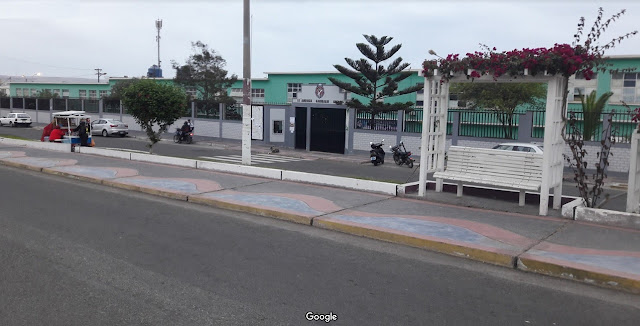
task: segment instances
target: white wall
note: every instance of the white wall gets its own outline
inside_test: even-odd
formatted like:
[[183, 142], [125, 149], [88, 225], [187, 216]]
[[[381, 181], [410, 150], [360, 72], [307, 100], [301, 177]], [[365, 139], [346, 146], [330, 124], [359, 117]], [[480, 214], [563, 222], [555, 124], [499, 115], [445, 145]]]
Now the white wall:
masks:
[[223, 122], [222, 129], [222, 138], [229, 139], [234, 139], [241, 140], [242, 138], [242, 123], [238, 122]]
[[368, 133], [360, 132], [354, 132], [353, 141], [353, 150], [363, 150], [367, 151], [371, 150], [370, 142], [378, 143], [384, 139], [385, 151], [388, 151], [388, 145], [397, 145], [397, 138], [395, 135], [383, 134]]

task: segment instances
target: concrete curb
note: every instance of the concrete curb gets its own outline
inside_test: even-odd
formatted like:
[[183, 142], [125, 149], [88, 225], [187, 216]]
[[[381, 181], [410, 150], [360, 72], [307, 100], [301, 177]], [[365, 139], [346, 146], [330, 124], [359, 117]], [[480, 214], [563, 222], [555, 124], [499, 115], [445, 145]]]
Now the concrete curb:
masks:
[[524, 254], [517, 258], [517, 265], [516, 269], [527, 272], [531, 272], [541, 274], [582, 282], [595, 285], [638, 294], [640, 293], [640, 280], [633, 279], [622, 276], [615, 275], [598, 272], [574, 266], [567, 266], [561, 263], [557, 263], [534, 257], [528, 254]]
[[345, 224], [320, 218], [313, 219], [313, 226], [374, 239], [397, 243], [442, 253], [458, 257], [462, 257], [486, 263], [513, 268], [514, 268], [517, 256], [505, 253], [502, 253], [497, 250], [495, 252], [446, 242], [415, 237], [363, 227]]
[[0, 164], [17, 168], [22, 168], [34, 171], [41, 172], [43, 168], [42, 167], [30, 165], [22, 163], [8, 161], [2, 160], [1, 159]]
[[45, 173], [53, 175], [61, 176], [77, 180], [84, 181], [97, 184], [103, 184], [104, 179], [93, 177], [80, 175], [67, 172], [66, 172], [55, 170], [51, 168], [42, 168], [42, 172]]
[[116, 180], [103, 180], [101, 184], [117, 188], [147, 193], [147, 194], [159, 196], [182, 201], [187, 201], [187, 195], [179, 193], [161, 190], [153, 188], [136, 185], [129, 184], [120, 182]]
[[299, 215], [262, 207], [247, 206], [242, 204], [238, 204], [216, 199], [193, 195], [188, 197], [188, 201], [194, 203], [201, 204], [213, 207], [248, 213], [261, 216], [275, 218], [300, 224], [311, 225], [312, 218], [307, 216]]

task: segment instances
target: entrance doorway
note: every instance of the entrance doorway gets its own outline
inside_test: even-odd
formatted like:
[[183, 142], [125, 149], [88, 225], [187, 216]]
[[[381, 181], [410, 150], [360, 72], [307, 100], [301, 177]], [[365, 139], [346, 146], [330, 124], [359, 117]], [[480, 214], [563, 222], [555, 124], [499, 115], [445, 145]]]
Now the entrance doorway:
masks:
[[296, 107], [295, 112], [295, 149], [302, 149], [306, 150], [307, 132], [307, 107]]
[[311, 119], [310, 148], [311, 151], [317, 151], [344, 154], [346, 130], [345, 131], [346, 113], [346, 109], [311, 108]]

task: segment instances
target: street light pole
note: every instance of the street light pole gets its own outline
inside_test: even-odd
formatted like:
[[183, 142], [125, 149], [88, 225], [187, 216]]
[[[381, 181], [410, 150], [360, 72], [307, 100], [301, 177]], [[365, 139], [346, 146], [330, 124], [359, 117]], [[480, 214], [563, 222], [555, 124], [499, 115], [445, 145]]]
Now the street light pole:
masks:
[[243, 111], [242, 118], [242, 165], [251, 165], [251, 72], [250, 43], [251, 39], [250, 34], [250, 0], [244, 0], [243, 3], [243, 98], [242, 107]]

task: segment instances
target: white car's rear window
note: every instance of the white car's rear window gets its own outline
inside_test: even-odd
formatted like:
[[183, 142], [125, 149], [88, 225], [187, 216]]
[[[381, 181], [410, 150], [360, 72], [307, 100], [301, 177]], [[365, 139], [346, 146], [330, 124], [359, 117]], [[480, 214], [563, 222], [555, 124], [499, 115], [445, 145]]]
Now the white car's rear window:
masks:
[[30, 118], [30, 116], [26, 114], [18, 114], [17, 117], [20, 118]]

